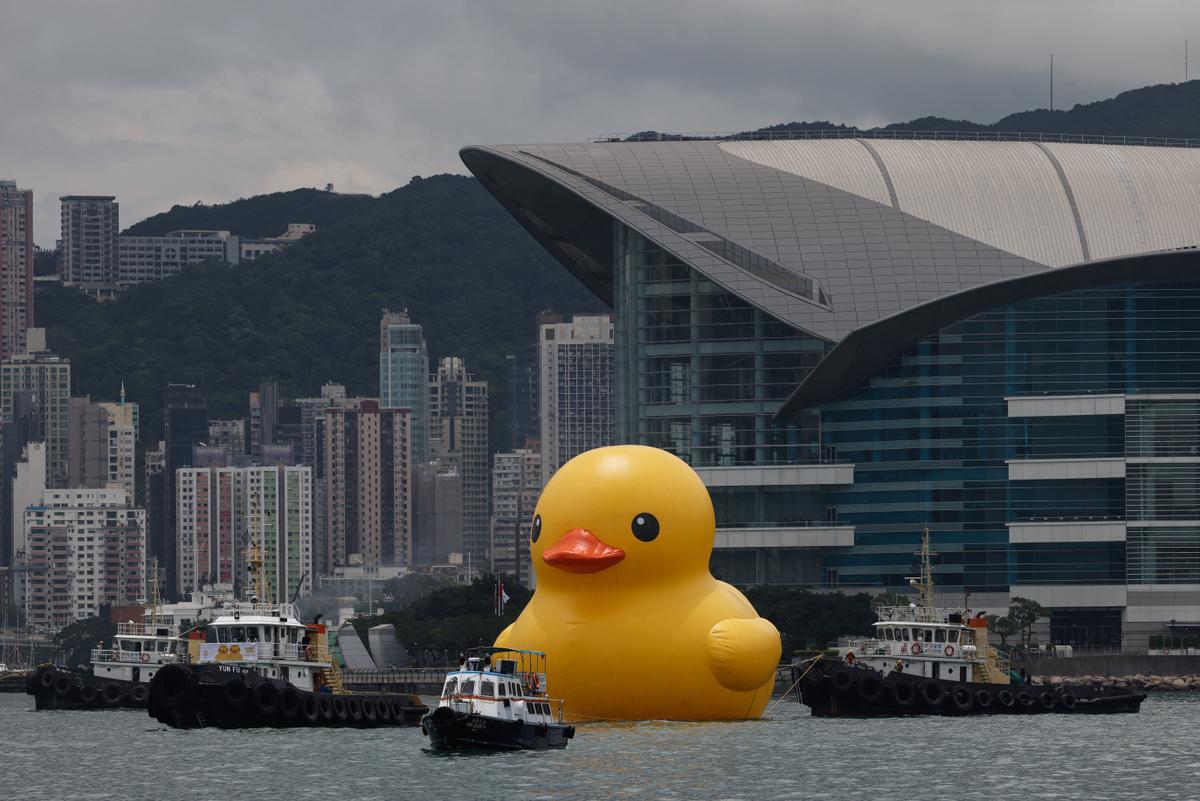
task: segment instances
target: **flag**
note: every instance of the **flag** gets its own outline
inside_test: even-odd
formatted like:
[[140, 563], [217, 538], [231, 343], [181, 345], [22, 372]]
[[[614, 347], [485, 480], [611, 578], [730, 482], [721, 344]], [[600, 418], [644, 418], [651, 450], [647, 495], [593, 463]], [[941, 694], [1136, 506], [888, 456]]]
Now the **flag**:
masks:
[[497, 576], [494, 608], [496, 616], [502, 616], [504, 611], [505, 604], [510, 600], [510, 596], [506, 592], [501, 578]]

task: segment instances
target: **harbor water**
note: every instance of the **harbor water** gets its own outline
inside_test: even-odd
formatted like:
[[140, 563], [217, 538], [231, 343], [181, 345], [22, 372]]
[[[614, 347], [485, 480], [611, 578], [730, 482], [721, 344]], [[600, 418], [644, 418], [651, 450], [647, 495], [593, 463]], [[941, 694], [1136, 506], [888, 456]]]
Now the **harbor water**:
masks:
[[581, 725], [576, 738], [565, 751], [446, 755], [429, 752], [419, 729], [186, 731], [163, 728], [141, 711], [35, 712], [32, 697], [0, 694], [0, 798], [11, 801], [95, 799], [130, 801], [210, 799], [301, 800], [484, 799], [872, 799], [1097, 799], [1200, 798], [1200, 751], [1195, 742], [1200, 723], [1200, 693], [1151, 694], [1140, 714], [1104, 716], [1058, 715], [858, 720], [814, 719], [792, 697], [770, 708], [766, 720], [731, 723], [609, 723]]

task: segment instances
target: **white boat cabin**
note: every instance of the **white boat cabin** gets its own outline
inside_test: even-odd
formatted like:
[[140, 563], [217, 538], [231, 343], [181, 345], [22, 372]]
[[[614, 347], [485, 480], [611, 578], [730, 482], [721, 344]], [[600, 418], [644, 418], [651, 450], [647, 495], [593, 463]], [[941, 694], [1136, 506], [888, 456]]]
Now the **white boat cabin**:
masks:
[[204, 643], [199, 643], [192, 657], [197, 664], [217, 664], [229, 670], [252, 670], [266, 677], [282, 679], [302, 690], [317, 691], [324, 680], [324, 674], [332, 665], [325, 635], [325, 626], [320, 624], [306, 625], [299, 620], [293, 604], [235, 604], [205, 626]]
[[136, 683], [148, 683], [162, 665], [180, 662], [183, 642], [173, 627], [146, 623], [119, 623], [110, 648], [98, 648], [91, 651], [92, 674], [98, 677]]
[[1008, 683], [1007, 673], [998, 662], [994, 650], [988, 647], [986, 621], [980, 616], [969, 618], [960, 613], [913, 606], [909, 607], [889, 607], [879, 610], [880, 620], [874, 624], [875, 636], [869, 639], [853, 640], [841, 652], [845, 661], [871, 667], [885, 674], [895, 671], [917, 676], [964, 682], [980, 681]]
[[530, 672], [518, 672], [516, 660], [498, 658], [494, 665], [483, 658], [469, 658], [459, 670], [448, 673], [438, 706], [450, 707], [456, 711], [477, 714], [501, 720], [523, 721], [532, 725], [562, 723], [562, 702], [545, 696], [546, 678], [544, 673]]

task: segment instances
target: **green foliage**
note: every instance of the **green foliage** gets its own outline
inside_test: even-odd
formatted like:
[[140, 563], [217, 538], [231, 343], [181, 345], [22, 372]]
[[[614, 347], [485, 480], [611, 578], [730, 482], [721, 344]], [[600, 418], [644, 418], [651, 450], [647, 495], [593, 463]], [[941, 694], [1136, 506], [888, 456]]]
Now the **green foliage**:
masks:
[[1001, 647], [1006, 646], [1008, 638], [1018, 633], [1019, 628], [1015, 621], [1009, 616], [998, 616], [993, 614], [986, 617], [989, 629], [1000, 637], [1000, 643]]
[[124, 234], [144, 236], [162, 235], [172, 230], [191, 229], [227, 230], [238, 235], [252, 238], [277, 236], [283, 233], [289, 223], [313, 223], [320, 229], [336, 226], [372, 212], [376, 200], [369, 195], [346, 195], [309, 188], [303, 188], [290, 191], [252, 197], [217, 205], [198, 204], [191, 206], [176, 205], [166, 212], [152, 216], [129, 227]]
[[1011, 620], [1017, 631], [1021, 633], [1023, 646], [1028, 647], [1030, 642], [1032, 625], [1039, 619], [1048, 615], [1050, 611], [1035, 601], [1019, 596], [1015, 596], [1010, 599], [1008, 616]]
[[37, 276], [55, 275], [58, 271], [58, 265], [57, 261], [58, 255], [56, 251], [51, 250], [49, 251], [39, 251], [35, 253], [33, 274]]
[[515, 621], [533, 593], [522, 585], [505, 579], [505, 588], [510, 598], [502, 617], [494, 615], [495, 576], [486, 576], [475, 580], [471, 585], [446, 585], [404, 606], [379, 616], [354, 620], [355, 628], [362, 637], [371, 626], [389, 623], [394, 625], [398, 640], [410, 649], [416, 644], [421, 648], [457, 653], [468, 647], [492, 644], [502, 630]]
[[80, 667], [90, 664], [90, 652], [97, 647], [100, 642], [110, 643], [116, 632], [116, 626], [105, 618], [93, 617], [72, 624], [59, 631], [54, 638], [55, 645], [63, 651], [68, 667]]
[[744, 593], [755, 607], [759, 615], [769, 620], [779, 629], [783, 642], [783, 652], [785, 659], [796, 650], [811, 647], [821, 647], [843, 635], [863, 635], [871, 633], [876, 616], [872, 610], [870, 596], [864, 593], [848, 595], [839, 592], [829, 593], [817, 593], [792, 587], [762, 585], [747, 588]]
[[1193, 648], [1200, 648], [1200, 635], [1194, 634], [1175, 634], [1170, 633], [1166, 634], [1151, 635], [1149, 638], [1149, 649], [1170, 649]]
[[907, 606], [914, 601], [913, 596], [892, 592], [885, 592], [873, 597], [871, 604], [871, 609], [876, 610], [887, 607]]
[[[419, 180], [379, 198], [349, 197], [303, 189], [221, 206], [174, 210], [130, 229], [139, 231], [218, 226], [246, 232], [260, 225], [275, 230], [277, 221], [317, 222], [318, 231], [284, 251], [238, 267], [215, 264], [196, 265], [167, 280], [132, 288], [113, 303], [97, 304], [73, 289], [51, 287], [38, 292], [38, 324], [47, 327], [50, 347], [71, 359], [76, 393], [113, 399], [124, 379], [131, 398], [142, 404], [143, 441], [156, 441], [161, 435], [161, 403], [166, 382], [204, 382], [212, 417], [246, 416], [247, 394], [263, 379], [279, 380], [284, 396], [312, 396], [327, 382], [346, 383], [349, 393], [374, 397], [378, 392], [378, 325], [382, 308], [405, 309], [424, 327], [432, 364], [445, 355], [462, 355], [469, 369], [489, 381], [493, 447], [507, 446], [500, 436], [507, 424], [505, 355], [523, 350], [535, 341], [535, 313], [551, 307], [570, 312], [599, 312], [603, 305], [543, 250], [473, 178], [448, 175]], [[251, 213], [250, 222], [241, 225], [233, 211]], [[322, 218], [313, 209], [338, 209]]]

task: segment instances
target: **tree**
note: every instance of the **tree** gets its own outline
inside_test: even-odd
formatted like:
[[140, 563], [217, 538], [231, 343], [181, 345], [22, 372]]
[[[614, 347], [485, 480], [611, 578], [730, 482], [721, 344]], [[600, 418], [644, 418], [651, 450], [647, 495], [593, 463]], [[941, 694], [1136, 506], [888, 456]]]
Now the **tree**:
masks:
[[761, 616], [769, 620], [779, 629], [783, 643], [783, 654], [786, 659], [796, 650], [808, 647], [821, 647], [843, 635], [866, 635], [871, 633], [876, 617], [871, 608], [871, 598], [865, 593], [847, 595], [840, 592], [818, 593], [793, 587], [767, 586], [760, 585], [745, 589], [745, 594]]
[[78, 621], [60, 630], [54, 637], [54, 643], [63, 651], [68, 667], [78, 667], [90, 664], [92, 650], [98, 647], [100, 642], [111, 641], [116, 632], [116, 626], [105, 618], [93, 617]]
[[1050, 611], [1035, 601], [1020, 596], [1016, 596], [1010, 599], [1009, 608], [1009, 616], [1018, 631], [1022, 634], [1022, 646], [1028, 648], [1030, 643], [1032, 627], [1037, 620], [1048, 615]]
[[882, 608], [889, 607], [902, 607], [907, 606], [914, 601], [912, 597], [900, 593], [890, 592], [885, 592], [873, 597], [871, 604], [871, 608], [877, 611]]
[[1018, 633], [1019, 629], [1016, 623], [1008, 616], [987, 615], [987, 619], [990, 630], [995, 632], [1000, 638], [1000, 643], [1002, 647], [1006, 646], [1008, 637]]

